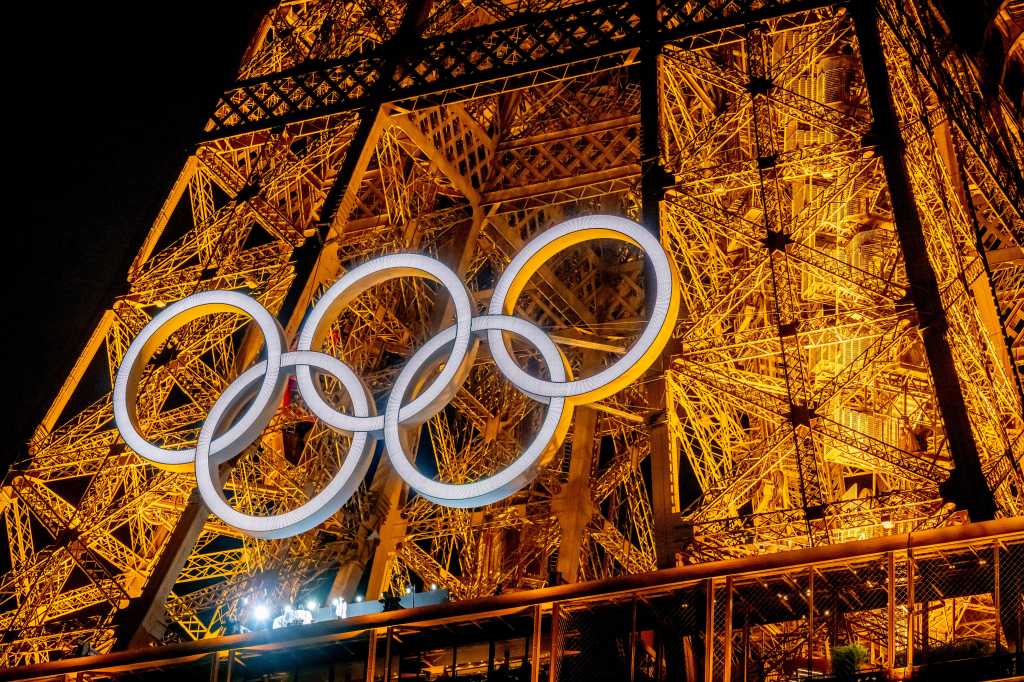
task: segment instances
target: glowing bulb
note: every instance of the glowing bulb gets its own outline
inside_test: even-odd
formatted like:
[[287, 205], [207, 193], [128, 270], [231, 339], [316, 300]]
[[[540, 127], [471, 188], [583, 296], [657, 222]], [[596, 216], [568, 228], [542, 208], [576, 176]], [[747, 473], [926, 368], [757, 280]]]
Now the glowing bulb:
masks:
[[253, 610], [253, 616], [255, 620], [260, 621], [266, 620], [270, 614], [268, 607], [262, 604], [258, 604]]
[[311, 599], [306, 601], [306, 609], [310, 611], [316, 610], [317, 606], [317, 602]]
[[356, 600], [356, 602], [362, 602], [363, 600], [363, 599], [362, 595], [357, 595]]
[[406, 589], [406, 594], [411, 594], [413, 590], [411, 586], [408, 586]]
[[436, 591], [437, 589], [437, 585], [433, 583], [430, 586], [430, 590], [432, 591]]

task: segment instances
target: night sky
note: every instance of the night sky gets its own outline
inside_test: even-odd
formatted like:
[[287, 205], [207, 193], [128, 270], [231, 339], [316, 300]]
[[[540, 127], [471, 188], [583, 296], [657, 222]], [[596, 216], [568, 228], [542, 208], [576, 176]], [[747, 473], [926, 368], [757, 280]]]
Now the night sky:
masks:
[[267, 2], [177, 0], [172, 3], [83, 3], [64, 5], [17, 4], [5, 11], [7, 82], [6, 167], [16, 175], [14, 185], [8, 185], [5, 253], [9, 265], [4, 287], [4, 331], [0, 348], [4, 359], [7, 411], [3, 424], [0, 474], [11, 460], [25, 456], [25, 443], [63, 380], [97, 320], [115, 295], [124, 291], [126, 270], [196, 139], [221, 89], [231, 83], [245, 46]]

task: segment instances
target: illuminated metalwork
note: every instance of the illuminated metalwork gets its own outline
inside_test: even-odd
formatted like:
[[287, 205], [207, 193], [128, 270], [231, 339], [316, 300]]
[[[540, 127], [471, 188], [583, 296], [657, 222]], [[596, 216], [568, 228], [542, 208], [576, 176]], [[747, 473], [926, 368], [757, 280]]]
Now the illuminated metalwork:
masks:
[[[164, 636], [208, 637], [245, 613], [246, 600], [367, 595], [436, 582], [458, 599], [644, 571], [656, 567], [865, 538], [1023, 512], [1024, 158], [1019, 118], [985, 92], [973, 64], [949, 46], [947, 25], [932, 1], [714, 0], [709, 2], [445, 0], [409, 3], [353, 2], [283, 2], [266, 15], [232, 87], [225, 92], [128, 273], [128, 290], [106, 311], [33, 439], [0, 490], [9, 557], [0, 592], [3, 665], [39, 662], [86, 642], [103, 652]], [[116, 437], [109, 395], [94, 395], [95, 377], [111, 379], [131, 340], [161, 308], [199, 290], [241, 289], [282, 320], [290, 343], [310, 306], [339, 275], [374, 256], [405, 250], [424, 252], [450, 265], [481, 304], [521, 246], [551, 224], [584, 213], [619, 213], [655, 228], [680, 275], [680, 313], [665, 353], [653, 369], [622, 393], [578, 409], [565, 444], [532, 484], [504, 502], [478, 509], [445, 509], [408, 493], [380, 455], [369, 480], [320, 528], [290, 539], [254, 540], [211, 517], [192, 496], [193, 477], [146, 466]], [[591, 376], [627, 350], [648, 319], [646, 261], [628, 244], [601, 242], [574, 247], [536, 271], [513, 311], [543, 328], [567, 355], [574, 376]], [[191, 447], [206, 412], [229, 383], [256, 360], [262, 340], [241, 315], [225, 313], [194, 320], [171, 336], [142, 377], [137, 419], [143, 435], [167, 448]], [[445, 481], [476, 481], [511, 462], [541, 415], [480, 356], [450, 406], [405, 443]], [[221, 474], [232, 506], [250, 515], [295, 509], [334, 475], [349, 440], [313, 419], [290, 387], [271, 426]], [[391, 389], [405, 359], [452, 319], [447, 300], [421, 281], [384, 282], [359, 296], [323, 334], [320, 349], [352, 366], [378, 401]], [[990, 603], [936, 601], [927, 623], [969, 625]], [[792, 634], [773, 626], [758, 633], [759, 645], [785, 651]], [[881, 639], [884, 619], [864, 618], [848, 626]], [[324, 384], [327, 398], [346, 406], [343, 390]], [[521, 363], [537, 363], [530, 348], [512, 347]]]

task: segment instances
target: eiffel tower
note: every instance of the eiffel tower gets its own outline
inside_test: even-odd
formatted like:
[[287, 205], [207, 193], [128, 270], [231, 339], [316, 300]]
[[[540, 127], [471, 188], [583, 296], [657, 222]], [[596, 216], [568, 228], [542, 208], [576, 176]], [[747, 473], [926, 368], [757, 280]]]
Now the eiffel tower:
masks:
[[[224, 91], [126, 275], [126, 293], [111, 301], [27, 447], [2, 481], [0, 505], [8, 552], [0, 561], [0, 667], [55, 660], [84, 645], [102, 653], [164, 641], [217, 637], [255, 594], [280, 603], [401, 592], [409, 586], [441, 585], [456, 600], [651, 571], [657, 568], [860, 540], [1024, 513], [1024, 153], [1019, 102], [985, 86], [985, 71], [955, 46], [950, 21], [935, 0], [319, 0], [287, 0], [265, 13], [231, 86]], [[206, 512], [191, 475], [156, 469], [125, 446], [113, 423], [111, 397], [82, 378], [97, 371], [112, 379], [130, 342], [162, 307], [210, 288], [244, 291], [282, 320], [290, 344], [309, 307], [343, 272], [377, 255], [418, 250], [456, 269], [480, 305], [522, 244], [565, 218], [595, 213], [624, 214], [657, 234], [680, 272], [681, 314], [662, 358], [635, 386], [577, 411], [566, 442], [525, 489], [500, 503], [469, 510], [440, 507], [408, 491], [380, 454], [353, 499], [315, 530], [282, 540], [253, 539]], [[575, 247], [539, 270], [521, 296], [515, 314], [539, 324], [558, 343], [578, 377], [593, 374], [627, 349], [645, 322], [648, 289], [643, 254], [629, 246], [601, 241]], [[147, 438], [170, 447], [193, 443], [208, 410], [230, 381], [259, 358], [263, 339], [243, 315], [220, 313], [194, 321], [173, 335], [147, 367], [137, 412]], [[416, 454], [448, 482], [474, 481], [505, 465], [529, 436], [539, 409], [481, 358], [448, 408], [421, 427]], [[332, 476], [349, 440], [313, 418], [292, 390], [258, 442], [235, 460], [224, 482], [234, 508], [269, 515], [302, 504]], [[446, 299], [420, 279], [377, 285], [338, 315], [321, 348], [355, 368], [379, 402], [414, 349], [451, 322]], [[1024, 22], [1019, 1], [995, 9], [1010, 44]]]

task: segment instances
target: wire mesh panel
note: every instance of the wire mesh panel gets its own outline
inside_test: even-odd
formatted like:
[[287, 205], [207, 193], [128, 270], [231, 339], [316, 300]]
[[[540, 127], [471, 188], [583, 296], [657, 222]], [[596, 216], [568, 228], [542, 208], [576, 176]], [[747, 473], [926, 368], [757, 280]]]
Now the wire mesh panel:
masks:
[[966, 653], [989, 655], [996, 651], [996, 624], [994, 600], [993, 547], [982, 546], [953, 551], [942, 551], [914, 556], [916, 571], [914, 590], [914, 656], [917, 662], [924, 663], [960, 658]]
[[732, 609], [733, 605], [731, 595], [733, 584], [729, 581], [716, 583], [710, 588], [714, 603], [710, 612], [712, 627], [711, 632], [705, 632], [705, 638], [711, 637], [711, 663], [713, 672], [712, 679], [721, 680], [728, 678], [730, 674], [732, 652], [731, 631]]
[[811, 645], [813, 668], [816, 672], [827, 673], [841, 678], [861, 670], [880, 670], [886, 665], [888, 654], [888, 637], [889, 625], [886, 557], [877, 557], [861, 561], [813, 568], [813, 637]]
[[762, 681], [795, 679], [808, 668], [808, 619], [809, 583], [806, 571], [779, 575], [765, 575], [737, 578], [734, 584], [734, 620], [741, 628], [741, 644], [742, 660], [734, 669], [741, 680]]
[[468, 680], [501, 680], [505, 682], [526, 682], [530, 679], [532, 664], [529, 659], [530, 639], [533, 634], [533, 619], [531, 613], [520, 612], [499, 618], [481, 619], [465, 622], [460, 621], [394, 628], [390, 634], [390, 645], [386, 646], [386, 662], [379, 664], [374, 679], [382, 681], [455, 679]]
[[657, 682], [679, 681], [692, 682], [704, 679], [704, 654], [706, 603], [706, 592], [703, 586], [694, 586], [657, 594], [638, 595], [636, 602], [636, 624], [634, 667], [634, 680]]
[[553, 679], [559, 682], [616, 682], [629, 679], [629, 671], [631, 655], [633, 608], [631, 598], [611, 603], [594, 603], [586, 602], [560, 606], [558, 617], [557, 657], [553, 646], [552, 655], [556, 668]]
[[1024, 541], [1013, 543], [998, 543], [996, 553], [998, 560], [999, 577], [996, 583], [999, 588], [999, 597], [998, 625], [1002, 644], [1015, 654], [1015, 665], [1017, 672], [1023, 669], [1021, 657], [1022, 639], [1024, 620]]
[[913, 615], [911, 626], [913, 633], [913, 664], [928, 674], [975, 679], [989, 679], [1011, 675], [1017, 668], [1022, 556], [1019, 544], [1008, 545], [998, 542], [985, 542], [955, 548], [916, 553], [914, 557], [915, 570]]

